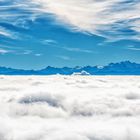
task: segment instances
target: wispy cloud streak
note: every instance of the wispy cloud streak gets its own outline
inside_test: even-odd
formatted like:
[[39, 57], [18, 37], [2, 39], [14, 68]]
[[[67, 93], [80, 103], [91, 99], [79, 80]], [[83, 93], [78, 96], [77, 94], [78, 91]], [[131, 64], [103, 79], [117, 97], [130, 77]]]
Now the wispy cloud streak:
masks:
[[65, 0], [57, 1], [59, 0], [25, 0], [21, 2], [22, 1], [16, 0], [8, 0], [4, 1], [0, 1], [0, 3], [8, 3], [6, 4], [1, 5], [0, 9], [1, 13], [0, 16], [0, 20], [7, 22], [12, 22], [12, 24], [20, 25], [21, 21], [23, 21], [23, 25], [24, 24], [26, 20], [30, 20], [35, 21], [36, 19], [44, 14], [51, 14], [56, 21], [56, 23], [66, 26], [66, 27], [71, 29], [72, 31], [85, 33], [98, 35], [110, 40], [118, 40], [125, 39], [140, 40], [140, 1], [138, 0], [103, 0], [99, 1], [95, 0], [73, 0], [69, 1]]
[[78, 52], [89, 53], [96, 53], [91, 50], [84, 49], [76, 48], [68, 47], [64, 47], [62, 48], [68, 51], [74, 52]]
[[56, 57], [60, 59], [66, 60], [67, 61], [72, 59], [68, 56], [62, 55], [57, 55]]
[[10, 52], [10, 51], [0, 48], [0, 54], [6, 54]]
[[[122, 39], [129, 38], [136, 39], [134, 38], [140, 39], [140, 38], [137, 38], [137, 34], [140, 34], [139, 26], [140, 24], [140, 1], [134, 0], [133, 1], [129, 0], [106, 0], [99, 1], [95, 0], [70, 0], [72, 1], [61, 0], [61, 2], [56, 0], [31, 0], [39, 4], [42, 6], [41, 9], [43, 12], [50, 13], [56, 15], [56, 19], [61, 23], [69, 27], [74, 31], [87, 32], [91, 34], [95, 34], [100, 35], [106, 38], [113, 38], [112, 36], [113, 34], [115, 38]], [[128, 32], [124, 32], [124, 29], [127, 30], [133, 31], [133, 35], [132, 33], [131, 36], [128, 36]]]
[[18, 38], [18, 34], [15, 32], [13, 32], [7, 29], [0, 26], [0, 36], [3, 36], [9, 38], [14, 39]]

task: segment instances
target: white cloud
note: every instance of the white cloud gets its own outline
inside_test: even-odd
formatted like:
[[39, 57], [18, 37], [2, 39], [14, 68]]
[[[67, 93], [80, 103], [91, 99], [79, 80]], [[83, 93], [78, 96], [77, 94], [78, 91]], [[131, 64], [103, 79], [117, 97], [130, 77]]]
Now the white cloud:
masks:
[[66, 76], [58, 76], [0, 76], [0, 140], [140, 140], [140, 94], [139, 90], [140, 84], [140, 78], [136, 76]]
[[[114, 32], [116, 33], [119, 30], [125, 28], [133, 29], [138, 33], [140, 33], [139, 31], [139, 27], [140, 23], [138, 19], [140, 18], [140, 11], [139, 6], [140, 8], [140, 2], [136, 1], [130, 1], [132, 2], [125, 0], [103, 0], [99, 1], [95, 0], [73, 0], [69, 1], [65, 0], [62, 0], [58, 2], [58, 0], [32, 0], [33, 2], [42, 6], [40, 10], [40, 11], [48, 13], [54, 14], [59, 22], [68, 26], [73, 30], [76, 31], [86, 32], [103, 36], [107, 38], [111, 38], [111, 35], [106, 35], [101, 32], [104, 31], [108, 32], [112, 31], [112, 32], [117, 39], [117, 34], [115, 35]], [[115, 23], [117, 27], [112, 27]], [[119, 38], [121, 37], [118, 33]], [[135, 20], [135, 22], [132, 21]]]
[[32, 50], [26, 50], [23, 52], [24, 55], [28, 55], [32, 53]]
[[[100, 36], [102, 36], [110, 40], [118, 40], [125, 39], [140, 40], [140, 11], [139, 9], [140, 5], [140, 1], [134, 0], [135, 1], [123, 0], [99, 0], [101, 1], [95, 0], [60, 0], [62, 1], [54, 0], [27, 0], [20, 2], [22, 1], [16, 0], [8, 0], [12, 3], [11, 4], [6, 6], [1, 6], [2, 10], [1, 14], [0, 15], [0, 20], [4, 21], [5, 22], [9, 22], [14, 25], [19, 26], [23, 28], [28, 28], [29, 25], [25, 22], [29, 20], [30, 20], [34, 22], [36, 19], [45, 14], [50, 14], [56, 20], [56, 24], [60, 24], [65, 26], [73, 31], [86, 33], [89, 34], [94, 34]], [[124, 31], [124, 29], [128, 29], [133, 31], [134, 33], [132, 34]], [[9, 10], [15, 7], [18, 11], [18, 13]], [[46, 43], [52, 43], [47, 41], [46, 41]]]
[[19, 38], [18, 34], [9, 30], [5, 28], [0, 26], [0, 36], [3, 36], [8, 38], [15, 39]]
[[95, 53], [91, 50], [84, 49], [78, 48], [72, 48], [68, 47], [64, 47], [62, 48], [68, 51], [77, 52], [90, 53]]
[[71, 58], [67, 56], [62, 55], [58, 55], [55, 57], [65, 60], [71, 60]]
[[0, 48], [0, 54], [5, 54], [10, 52], [10, 51], [3, 49]]
[[6, 32], [1, 30], [0, 33], [0, 35], [5, 36], [9, 36], [7, 37], [12, 36], [10, 34]]
[[57, 44], [57, 41], [50, 39], [46, 39], [40, 42], [45, 45], [50, 45]]
[[38, 57], [43, 55], [39, 53], [35, 54], [34, 55]]
[[140, 48], [132, 47], [127, 48], [130, 50], [139, 51], [140, 51]]

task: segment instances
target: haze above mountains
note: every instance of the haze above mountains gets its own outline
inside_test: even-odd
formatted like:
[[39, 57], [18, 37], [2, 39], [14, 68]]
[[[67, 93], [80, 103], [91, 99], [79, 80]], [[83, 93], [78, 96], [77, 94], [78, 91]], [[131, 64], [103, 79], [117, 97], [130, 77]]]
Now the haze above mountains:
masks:
[[49, 66], [43, 69], [39, 70], [30, 70], [16, 69], [4, 67], [0, 67], [0, 74], [3, 75], [53, 75], [57, 74], [66, 75], [70, 75], [74, 74], [79, 75], [140, 75], [140, 64], [129, 62], [131, 61], [122, 61], [124, 62], [115, 63], [111, 63], [105, 66], [89, 66], [79, 67], [79, 66], [72, 68], [68, 67], [58, 68]]

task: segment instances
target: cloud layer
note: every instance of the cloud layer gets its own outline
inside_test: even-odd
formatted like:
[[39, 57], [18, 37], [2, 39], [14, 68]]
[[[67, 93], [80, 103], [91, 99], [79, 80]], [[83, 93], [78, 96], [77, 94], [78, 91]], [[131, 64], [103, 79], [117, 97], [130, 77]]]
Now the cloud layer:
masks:
[[54, 76], [49, 76], [45, 77], [39, 76], [30, 76], [26, 77], [22, 76], [0, 76], [0, 125], [3, 127], [0, 127], [0, 139], [3, 140], [140, 140], [140, 135], [139, 131], [140, 129], [140, 85], [140, 81], [139, 77], [127, 76], [121, 76], [117, 77], [111, 76], [107, 77], [101, 76], [64, 76], [56, 75]]

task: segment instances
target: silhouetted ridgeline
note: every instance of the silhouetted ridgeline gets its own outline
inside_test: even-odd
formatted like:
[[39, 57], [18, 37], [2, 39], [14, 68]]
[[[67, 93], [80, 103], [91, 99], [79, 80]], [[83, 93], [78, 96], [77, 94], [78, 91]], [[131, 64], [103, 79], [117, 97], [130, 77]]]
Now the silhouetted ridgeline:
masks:
[[15, 69], [3, 67], [0, 67], [0, 74], [3, 75], [52, 75], [56, 74], [69, 75], [75, 74], [82, 75], [140, 75], [140, 64], [129, 62], [131, 61], [123, 61], [125, 62], [115, 63], [110, 63], [109, 65], [101, 67], [97, 66], [93, 66], [77, 67], [71, 68], [67, 67], [59, 68], [51, 67], [49, 66], [44, 69], [38, 70], [29, 70]]

